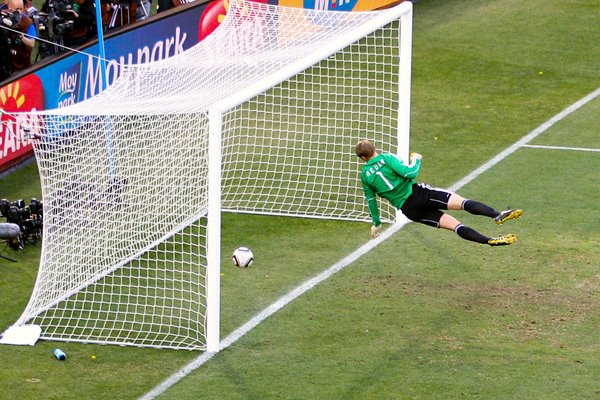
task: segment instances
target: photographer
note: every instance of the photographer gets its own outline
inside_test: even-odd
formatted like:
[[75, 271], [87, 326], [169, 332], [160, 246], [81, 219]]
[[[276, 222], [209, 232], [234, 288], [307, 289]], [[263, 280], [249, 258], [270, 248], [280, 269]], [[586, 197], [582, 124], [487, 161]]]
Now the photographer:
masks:
[[[46, 0], [40, 11], [49, 15], [49, 20], [47, 23], [51, 24], [50, 31], [52, 33], [50, 40], [60, 45], [64, 45], [68, 47], [72, 47], [83, 43], [95, 36], [95, 11], [94, 0]], [[62, 48], [57, 51], [64, 51]]]
[[85, 42], [96, 35], [95, 26], [95, 6], [93, 0], [74, 0], [74, 2], [71, 9], [66, 10], [66, 13], [71, 13], [73, 18], [73, 28], [64, 34], [64, 41], [66, 46], [73, 46], [81, 44]]
[[[3, 42], [3, 46], [8, 48], [10, 56], [10, 71], [14, 72], [31, 66], [31, 53], [37, 37], [36, 30], [32, 20], [29, 18], [24, 10], [24, 5], [23, 0], [7, 0], [5, 9], [2, 12], [2, 24], [4, 33], [1, 38]], [[9, 30], [3, 27], [7, 27], [12, 30]]]
[[0, 199], [0, 217], [6, 218], [6, 223], [17, 225], [16, 235], [12, 236], [11, 232], [15, 230], [10, 227], [4, 226], [4, 233], [9, 235], [8, 245], [15, 250], [22, 250], [26, 243], [36, 244], [41, 238], [43, 230], [43, 203], [32, 197], [29, 207], [26, 205], [24, 200], [20, 199], [12, 202], [6, 199]]

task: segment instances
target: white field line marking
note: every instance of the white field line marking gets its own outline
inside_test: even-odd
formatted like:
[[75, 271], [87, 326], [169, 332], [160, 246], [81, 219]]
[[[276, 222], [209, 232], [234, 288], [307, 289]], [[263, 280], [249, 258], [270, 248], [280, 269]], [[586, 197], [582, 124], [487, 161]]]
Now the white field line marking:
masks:
[[[221, 350], [226, 349], [263, 321], [306, 292], [360, 258], [381, 243], [386, 240], [406, 225], [408, 220], [404, 219], [383, 231], [379, 237], [368, 242], [323, 272], [307, 281], [279, 299], [256, 315], [243, 325], [235, 330], [231, 334], [221, 341], [219, 348]], [[470, 182], [548, 129], [553, 125], [600, 95], [600, 87], [590, 94], [578, 101], [544, 123], [517, 142], [509, 147], [449, 188], [452, 191], [456, 191]], [[205, 352], [193, 360], [143, 396], [141, 400], [152, 400], [208, 361], [217, 353]]]
[[568, 147], [560, 146], [538, 145], [524, 145], [523, 147], [539, 149], [561, 150], [577, 151], [592, 152], [600, 152], [600, 149], [590, 148]]
[[600, 87], [594, 91], [571, 105], [545, 122], [518, 141], [504, 150], [484, 164], [469, 174], [449, 188], [450, 191], [456, 191], [470, 182], [505, 158], [530, 142], [558, 122], [589, 102], [600, 96]]

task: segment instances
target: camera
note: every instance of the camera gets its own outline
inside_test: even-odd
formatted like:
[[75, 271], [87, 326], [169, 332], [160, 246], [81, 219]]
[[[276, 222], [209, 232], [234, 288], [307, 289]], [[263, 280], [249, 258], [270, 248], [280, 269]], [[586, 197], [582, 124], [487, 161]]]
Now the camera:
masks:
[[52, 10], [58, 15], [62, 14], [68, 10], [72, 9], [72, 3], [64, 0], [55, 0], [49, 2], [49, 6], [51, 10]]
[[43, 203], [35, 198], [32, 198], [28, 207], [24, 200], [20, 199], [12, 202], [6, 199], [0, 199], [0, 216], [6, 218], [7, 222], [15, 224], [19, 226], [21, 233], [17, 238], [8, 241], [9, 246], [15, 250], [19, 250], [23, 249], [26, 243], [35, 244], [42, 237], [43, 223]]
[[[21, 21], [22, 15], [18, 11], [12, 12], [12, 13], [5, 9], [0, 11], [0, 24], [7, 27], [15, 30]], [[8, 46], [9, 49], [12, 44], [19, 44], [20, 39], [20, 35], [16, 35], [11, 31], [4, 29], [0, 29], [2, 33], [0, 40], [2, 40], [3, 46]]]
[[16, 17], [5, 9], [1, 9], [0, 12], [0, 33], [0, 81], [7, 79], [12, 74], [11, 55], [11, 47], [15, 36], [11, 31], [2, 28], [6, 27], [12, 27], [14, 22], [16, 21]]
[[65, 34], [73, 30], [74, 20], [74, 15], [68, 11], [73, 9], [73, 5], [72, 1], [60, 0], [51, 0], [46, 3], [42, 9], [45, 12], [35, 13], [32, 17], [37, 25], [40, 39], [45, 39], [40, 41], [38, 51], [41, 58], [64, 51], [63, 47]]
[[3, 10], [1, 11], [0, 12], [0, 22], [4, 25], [8, 27], [16, 27], [20, 22], [22, 18], [21, 14], [17, 11], [13, 12], [12, 13], [7, 10]]

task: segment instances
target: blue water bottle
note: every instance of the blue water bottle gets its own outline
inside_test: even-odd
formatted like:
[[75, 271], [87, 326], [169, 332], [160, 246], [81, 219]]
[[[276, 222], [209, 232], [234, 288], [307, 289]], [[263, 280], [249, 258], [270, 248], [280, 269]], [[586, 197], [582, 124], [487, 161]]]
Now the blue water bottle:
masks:
[[62, 350], [57, 348], [57, 349], [54, 350], [54, 355], [58, 360], [62, 361], [66, 359], [66, 355]]

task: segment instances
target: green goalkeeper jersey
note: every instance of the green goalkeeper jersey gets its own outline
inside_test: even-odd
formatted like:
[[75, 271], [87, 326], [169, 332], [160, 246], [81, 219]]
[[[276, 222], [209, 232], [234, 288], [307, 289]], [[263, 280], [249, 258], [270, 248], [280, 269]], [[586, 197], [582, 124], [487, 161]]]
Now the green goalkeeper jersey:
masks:
[[363, 166], [361, 174], [361, 179], [365, 196], [367, 202], [373, 225], [377, 226], [381, 225], [380, 214], [377, 203], [376, 195], [386, 199], [396, 208], [400, 209], [406, 200], [412, 193], [412, 186], [418, 174], [422, 160], [416, 160], [408, 166], [394, 155], [390, 154], [379, 154], [370, 160]]

